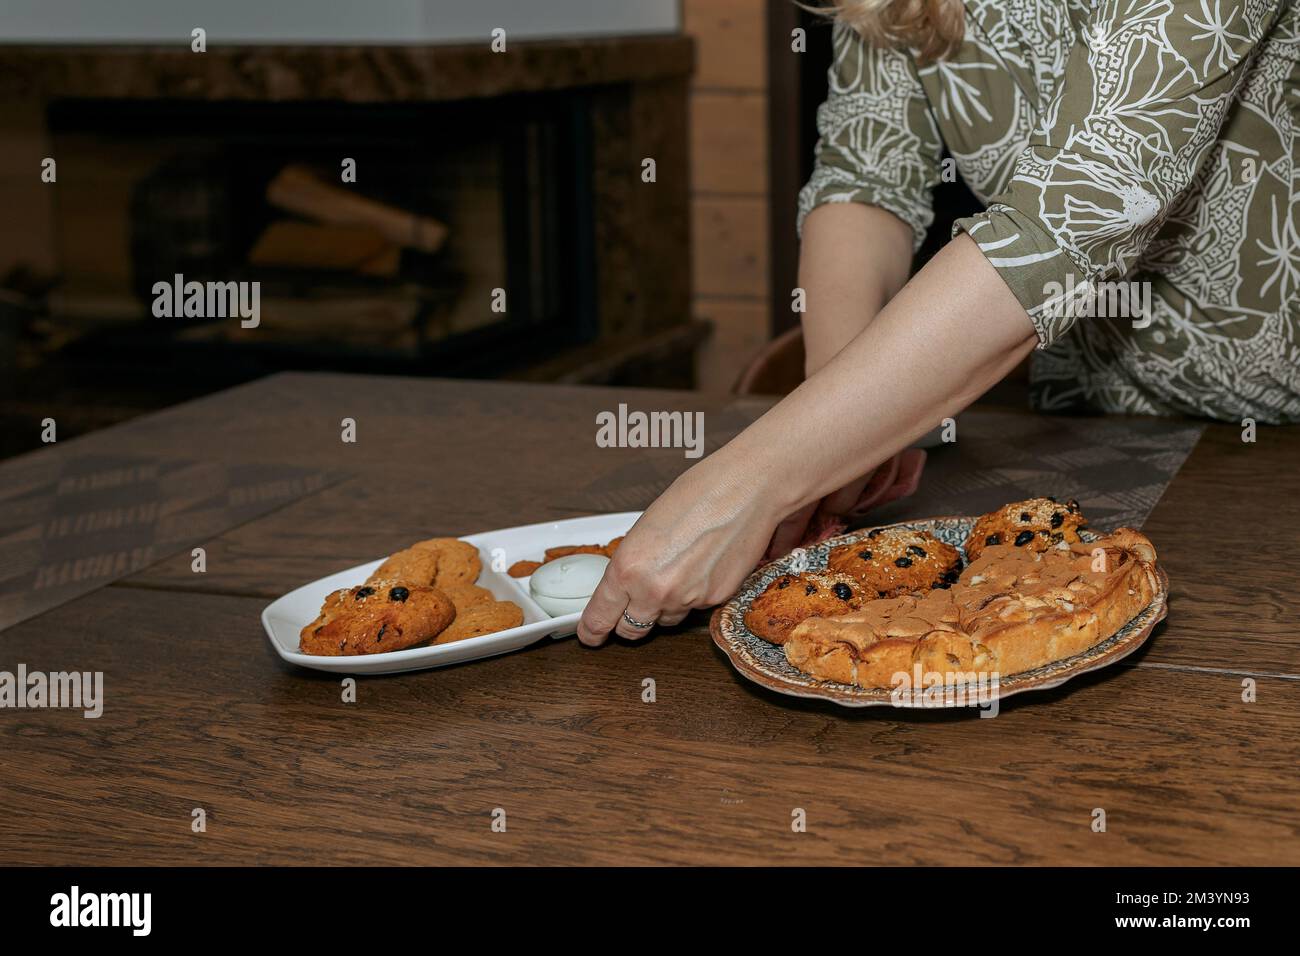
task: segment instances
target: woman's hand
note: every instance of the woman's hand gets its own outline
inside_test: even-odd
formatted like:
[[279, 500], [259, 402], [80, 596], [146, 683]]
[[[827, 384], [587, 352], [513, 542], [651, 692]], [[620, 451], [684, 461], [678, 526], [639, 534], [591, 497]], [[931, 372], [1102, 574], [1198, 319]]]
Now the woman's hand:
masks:
[[578, 635], [585, 644], [601, 644], [611, 630], [631, 639], [644, 636], [655, 623], [676, 624], [692, 609], [726, 601], [761, 558], [776, 526], [787, 516], [854, 482], [857, 476], [896, 455], [946, 417], [953, 416], [1010, 371], [1039, 341], [1027, 313], [973, 241], [963, 234], [948, 244], [868, 327], [813, 376], [725, 446], [686, 472], [651, 506], [624, 539], [579, 622]]
[[847, 485], [817, 502], [804, 506], [780, 522], [774, 532], [764, 555], [764, 559], [774, 559], [789, 552], [807, 537], [810, 531], [819, 522], [825, 523], [840, 518], [856, 505], [867, 483], [873, 479], [873, 472], [851, 482]]
[[647, 635], [652, 628], [634, 626], [624, 615], [639, 623], [677, 625], [691, 609], [712, 606], [729, 598], [762, 557], [780, 515], [764, 502], [780, 501], [725, 448], [686, 471], [645, 512], [620, 545], [578, 625], [578, 637], [585, 645], [603, 644], [611, 630], [634, 641]]
[[915, 493], [927, 455], [923, 450], [912, 448], [895, 455], [879, 465], [864, 478], [857, 479], [822, 499], [820, 503], [804, 507], [779, 524], [764, 559], [771, 560], [780, 557], [807, 540], [819, 541], [832, 534], [844, 531], [849, 521], [865, 516], [875, 509]]

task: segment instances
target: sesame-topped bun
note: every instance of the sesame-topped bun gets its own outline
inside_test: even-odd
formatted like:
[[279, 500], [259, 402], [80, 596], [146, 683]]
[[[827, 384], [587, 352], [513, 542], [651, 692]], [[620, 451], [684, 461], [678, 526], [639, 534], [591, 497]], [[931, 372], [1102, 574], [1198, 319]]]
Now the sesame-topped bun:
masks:
[[974, 525], [968, 537], [965, 548], [968, 561], [974, 561], [986, 547], [1001, 545], [1028, 548], [1032, 551], [1043, 551], [1063, 541], [1072, 544], [1080, 541], [1078, 530], [1088, 525], [1080, 510], [1078, 502], [1073, 499], [1061, 504], [1051, 497], [1032, 499], [1008, 504], [997, 510], [981, 516]]
[[796, 574], [786, 574], [775, 580], [755, 599], [745, 617], [746, 627], [754, 634], [772, 643], [781, 644], [796, 624], [813, 617], [830, 617], [856, 610], [866, 601], [875, 597], [875, 593], [867, 590], [854, 577], [832, 571], [813, 571]]
[[962, 565], [959, 551], [927, 532], [896, 527], [870, 530], [866, 537], [853, 544], [842, 545], [831, 550], [827, 568], [854, 576], [871, 592], [873, 598], [884, 598], [930, 590], [935, 587], [947, 587], [956, 579]]

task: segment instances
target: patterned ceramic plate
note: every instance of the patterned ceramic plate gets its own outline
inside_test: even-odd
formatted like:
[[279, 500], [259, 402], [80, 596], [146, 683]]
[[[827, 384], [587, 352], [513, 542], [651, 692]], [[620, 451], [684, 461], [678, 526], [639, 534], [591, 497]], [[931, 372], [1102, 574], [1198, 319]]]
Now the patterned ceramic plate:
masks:
[[[904, 707], [969, 706], [975, 693], [968, 691], [965, 699], [950, 687], [941, 700], [895, 701], [892, 688], [864, 688], [813, 677], [788, 664], [783, 649], [756, 636], [745, 627], [744, 616], [753, 601], [771, 582], [783, 574], [824, 568], [831, 548], [865, 539], [870, 528], [864, 528], [794, 552], [751, 573], [735, 597], [714, 612], [710, 628], [714, 640], [742, 675], [771, 690], [794, 696], [826, 699], [845, 706], [857, 707], [886, 705]], [[1150, 604], [1114, 635], [1078, 655], [1000, 679], [996, 687], [988, 688], [984, 700], [1001, 699], [1023, 691], [1053, 689], [1071, 678], [1118, 661], [1137, 650], [1167, 613], [1168, 580], [1164, 571], [1157, 565], [1158, 590]], [[963, 544], [976, 518], [970, 517], [943, 517], [886, 525], [925, 531], [963, 551]], [[1101, 536], [1086, 530], [1080, 536], [1088, 542]]]

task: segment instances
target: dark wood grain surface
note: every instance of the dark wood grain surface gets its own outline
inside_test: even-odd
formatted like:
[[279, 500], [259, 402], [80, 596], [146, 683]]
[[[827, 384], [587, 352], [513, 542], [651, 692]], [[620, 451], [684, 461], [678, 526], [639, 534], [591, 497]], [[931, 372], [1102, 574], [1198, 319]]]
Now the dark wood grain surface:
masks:
[[[679, 452], [595, 448], [594, 413], [617, 405], [705, 410], [722, 434], [760, 411], [763, 404], [690, 394], [290, 375], [266, 380], [39, 453], [76, 454], [96, 445], [159, 455], [207, 453], [348, 471], [348, 479], [211, 539], [207, 574], [192, 574], [187, 557], [168, 560], [0, 633], [0, 669], [103, 670], [106, 704], [98, 721], [64, 710], [0, 710], [0, 863], [1170, 863], [1299, 863], [1300, 668], [1296, 628], [1300, 508], [1289, 498], [1300, 459], [1300, 429], [1266, 429], [1252, 446], [1226, 425], [1210, 427], [1146, 525], [1171, 576], [1171, 615], [1140, 656], [1052, 691], [1007, 700], [994, 720], [952, 712], [853, 711], [768, 693], [735, 674], [709, 640], [704, 614], [639, 645], [616, 643], [594, 652], [571, 640], [547, 642], [504, 657], [426, 672], [359, 680], [357, 703], [343, 703], [339, 679], [285, 666], [270, 649], [257, 616], [270, 598], [311, 579], [383, 553], [422, 534], [453, 534], [573, 515], [565, 502], [594, 475], [638, 456], [660, 468], [687, 466]], [[342, 446], [337, 421], [357, 417], [361, 441]], [[191, 812], [206, 810], [207, 832], [191, 832]], [[794, 810], [807, 812], [807, 833], [791, 832]], [[507, 832], [492, 832], [493, 809], [506, 811]], [[1091, 829], [1096, 808], [1106, 811], [1106, 833]], [[1255, 681], [1257, 700], [1243, 702], [1243, 680]], [[642, 702], [644, 680], [655, 681], [655, 703]]]
[[1300, 428], [1261, 428], [1254, 443], [1243, 442], [1241, 428], [1216, 424], [1209, 427], [1143, 529], [1156, 544], [1173, 586], [1171, 616], [1176, 622], [1146, 656], [1152, 662], [1294, 676], [1300, 671]]

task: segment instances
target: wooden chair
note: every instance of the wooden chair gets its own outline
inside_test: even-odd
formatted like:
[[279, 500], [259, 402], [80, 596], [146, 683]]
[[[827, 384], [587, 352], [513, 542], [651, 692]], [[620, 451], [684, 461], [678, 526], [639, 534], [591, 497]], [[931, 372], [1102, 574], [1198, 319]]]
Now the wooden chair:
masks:
[[792, 391], [803, 381], [805, 356], [801, 326], [797, 326], [782, 333], [768, 343], [741, 373], [732, 390], [736, 395], [785, 395]]

